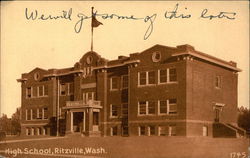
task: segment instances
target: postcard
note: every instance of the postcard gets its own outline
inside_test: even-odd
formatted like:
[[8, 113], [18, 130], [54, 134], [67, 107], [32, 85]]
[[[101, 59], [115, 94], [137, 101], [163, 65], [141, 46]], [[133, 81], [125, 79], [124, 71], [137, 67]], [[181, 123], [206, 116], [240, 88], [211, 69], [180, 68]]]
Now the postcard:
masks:
[[250, 153], [249, 140], [250, 131], [249, 90], [249, 1], [243, 1], [3, 1], [1, 5], [1, 80], [0, 157], [25, 157], [29, 158], [38, 157], [93, 157], [194, 158], [248, 158]]

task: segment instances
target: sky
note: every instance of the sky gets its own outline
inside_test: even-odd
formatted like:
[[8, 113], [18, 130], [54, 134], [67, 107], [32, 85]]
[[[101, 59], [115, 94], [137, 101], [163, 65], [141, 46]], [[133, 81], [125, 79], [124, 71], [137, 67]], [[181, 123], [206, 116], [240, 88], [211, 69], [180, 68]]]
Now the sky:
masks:
[[[203, 2], [195, 1], [187, 1], [179, 2], [171, 1], [167, 2], [159, 1], [139, 1], [135, 2], [97, 1], [92, 2], [84, 1], [46, 1], [42, 2], [36, 1], [10, 1], [1, 3], [1, 98], [0, 113], [7, 114], [9, 118], [16, 110], [16, 108], [21, 106], [21, 84], [15, 80], [21, 77], [21, 73], [27, 73], [38, 67], [45, 69], [72, 67], [84, 54], [90, 50], [91, 36], [91, 20], [88, 18], [91, 14], [91, 6], [97, 13], [97, 19], [104, 24], [94, 29], [94, 50], [103, 57], [107, 59], [115, 59], [120, 55], [124, 55], [128, 56], [132, 53], [139, 52], [158, 44], [174, 47], [178, 45], [188, 44], [193, 46], [197, 50], [224, 60], [237, 62], [237, 66], [243, 71], [239, 73], [238, 86], [238, 106], [249, 106], [249, 1], [207, 1]], [[35, 14], [37, 10], [38, 16], [36, 20], [29, 19], [31, 12]], [[50, 15], [52, 17], [61, 16], [61, 18], [44, 20]], [[176, 11], [176, 15], [171, 17], [171, 12]], [[122, 19], [117, 16], [125, 16], [128, 18]], [[210, 19], [211, 14], [214, 18]], [[81, 29], [79, 29], [82, 21]]]

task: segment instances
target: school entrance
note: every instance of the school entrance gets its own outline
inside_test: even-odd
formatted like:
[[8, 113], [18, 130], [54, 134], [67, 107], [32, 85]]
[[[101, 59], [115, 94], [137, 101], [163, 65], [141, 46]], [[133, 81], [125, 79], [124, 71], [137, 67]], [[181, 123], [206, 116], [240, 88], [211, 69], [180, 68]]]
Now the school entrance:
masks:
[[66, 106], [63, 108], [66, 109], [66, 134], [75, 133], [81, 133], [82, 135], [89, 136], [99, 136], [101, 135], [100, 128], [100, 111], [102, 108], [100, 105], [100, 101], [96, 101], [90, 100], [88, 102], [78, 101], [70, 101], [66, 102]]

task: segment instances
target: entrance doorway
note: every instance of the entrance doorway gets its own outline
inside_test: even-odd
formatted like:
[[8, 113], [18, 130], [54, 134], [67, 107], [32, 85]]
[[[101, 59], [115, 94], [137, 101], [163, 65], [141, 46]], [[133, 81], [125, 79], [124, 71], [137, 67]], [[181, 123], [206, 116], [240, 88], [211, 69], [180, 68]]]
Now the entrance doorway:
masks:
[[83, 121], [84, 115], [83, 117], [84, 113], [82, 112], [73, 112], [73, 132], [81, 132], [83, 127]]

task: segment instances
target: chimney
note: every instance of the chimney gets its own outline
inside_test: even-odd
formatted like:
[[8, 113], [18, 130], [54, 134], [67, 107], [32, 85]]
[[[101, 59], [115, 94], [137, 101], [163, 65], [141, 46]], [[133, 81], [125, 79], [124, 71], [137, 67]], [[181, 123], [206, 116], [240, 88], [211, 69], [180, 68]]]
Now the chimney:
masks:
[[182, 51], [194, 51], [195, 50], [193, 46], [186, 44], [185, 45], [181, 45], [177, 46], [178, 49]]

